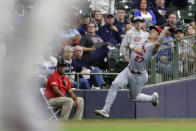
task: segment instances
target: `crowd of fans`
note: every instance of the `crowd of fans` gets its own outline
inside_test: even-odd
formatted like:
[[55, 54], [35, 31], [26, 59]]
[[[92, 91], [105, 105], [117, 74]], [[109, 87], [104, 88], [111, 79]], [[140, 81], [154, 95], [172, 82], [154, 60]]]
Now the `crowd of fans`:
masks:
[[[149, 9], [147, 0], [139, 0], [139, 4], [138, 10], [126, 17], [126, 10], [122, 7], [117, 7], [117, 13], [115, 14], [108, 12], [107, 14], [103, 14], [98, 10], [93, 10], [85, 14], [81, 14], [74, 9], [70, 14], [71, 22], [65, 21], [64, 28], [60, 31], [55, 40], [48, 49], [45, 55], [40, 58], [41, 59], [38, 63], [40, 70], [49, 70], [50, 73], [55, 71], [53, 67], [57, 66], [57, 59], [63, 56], [67, 64], [66, 73], [73, 73], [77, 72], [82, 73], [101, 73], [105, 69], [107, 69], [107, 58], [112, 49], [118, 49], [120, 53], [119, 54], [124, 58], [123, 61], [128, 63], [130, 51], [134, 49], [135, 45], [141, 42], [145, 42], [148, 36], [148, 30], [150, 25], [156, 25], [162, 28], [172, 25], [176, 27], [172, 33], [168, 31], [164, 40], [165, 41], [181, 38], [185, 36], [195, 34], [195, 23], [189, 23], [184, 27], [177, 15], [173, 12], [170, 12], [165, 6], [165, 0], [155, 0], [156, 7]], [[195, 49], [195, 38], [189, 38], [185, 40], [181, 40], [178, 42], [179, 48], [179, 69], [180, 73], [190, 73], [188, 68], [194, 69]], [[176, 46], [172, 42], [162, 44], [161, 48], [156, 57], [157, 62], [156, 63], [159, 70], [164, 74], [168, 73], [172, 78], [174, 52], [172, 47]], [[91, 89], [93, 85], [97, 86], [101, 88], [105, 88], [106, 84], [102, 75], [81, 75], [79, 78], [79, 83], [78, 87], [81, 89]], [[76, 77], [73, 75], [67, 75], [74, 89], [77, 87]], [[41, 75], [42, 86], [47, 83], [47, 75]]]

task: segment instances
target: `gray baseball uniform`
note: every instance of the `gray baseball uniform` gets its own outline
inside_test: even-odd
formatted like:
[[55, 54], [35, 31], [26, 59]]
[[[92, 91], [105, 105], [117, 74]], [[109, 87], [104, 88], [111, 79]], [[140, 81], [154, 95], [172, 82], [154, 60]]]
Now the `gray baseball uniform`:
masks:
[[133, 101], [145, 102], [146, 101], [151, 102], [152, 100], [152, 96], [140, 93], [142, 88], [147, 81], [148, 79], [148, 75], [146, 71], [146, 69], [153, 56], [154, 52], [153, 53], [154, 44], [152, 43], [145, 42], [137, 45], [135, 47], [131, 54], [130, 60], [128, 65], [116, 78], [113, 82], [111, 87], [106, 98], [104, 109], [108, 112], [110, 111], [111, 106], [115, 100], [118, 88], [128, 86], [128, 87], [130, 90], [130, 100]]

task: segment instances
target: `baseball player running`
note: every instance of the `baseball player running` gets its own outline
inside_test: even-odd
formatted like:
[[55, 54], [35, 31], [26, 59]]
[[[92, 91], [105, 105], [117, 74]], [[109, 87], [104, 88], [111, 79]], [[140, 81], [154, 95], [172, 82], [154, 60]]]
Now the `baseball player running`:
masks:
[[146, 42], [136, 45], [134, 49], [131, 53], [131, 55], [128, 66], [119, 74], [113, 82], [105, 100], [105, 106], [100, 110], [95, 110], [96, 115], [99, 115], [103, 117], [109, 117], [109, 115], [110, 109], [115, 99], [117, 94], [117, 90], [121, 87], [125, 87], [126, 85], [129, 87], [130, 93], [130, 99], [131, 101], [142, 102], [152, 102], [153, 107], [154, 106], [158, 105], [159, 102], [158, 97], [159, 97], [157, 92], [155, 92], [151, 95], [148, 95], [141, 93], [142, 88], [147, 81], [148, 79], [148, 75], [146, 69], [148, 65], [152, 58], [156, 53], [161, 44], [164, 37], [165, 32], [168, 31], [169, 27], [166, 27], [163, 32], [163, 34], [161, 28], [156, 26], [150, 26], [150, 33], [148, 38]]

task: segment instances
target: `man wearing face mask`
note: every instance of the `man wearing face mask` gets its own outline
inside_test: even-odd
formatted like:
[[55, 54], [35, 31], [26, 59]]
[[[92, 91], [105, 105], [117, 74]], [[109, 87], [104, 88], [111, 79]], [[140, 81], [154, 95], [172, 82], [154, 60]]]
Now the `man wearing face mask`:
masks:
[[[57, 72], [55, 72], [49, 76], [45, 91], [45, 95], [48, 100], [48, 101], [51, 106], [55, 106], [59, 107], [59, 105], [62, 109], [61, 110], [61, 119], [65, 120], [69, 118], [69, 115], [73, 106], [75, 109], [74, 115], [73, 118], [76, 119], [82, 119], [83, 109], [84, 105], [84, 101], [83, 98], [79, 97], [77, 97], [73, 91], [72, 91], [70, 82], [66, 76], [64, 76], [64, 75], [66, 68], [66, 63], [64, 59], [64, 57], [60, 57], [57, 64]], [[66, 96], [66, 92], [68, 93], [69, 97]]]

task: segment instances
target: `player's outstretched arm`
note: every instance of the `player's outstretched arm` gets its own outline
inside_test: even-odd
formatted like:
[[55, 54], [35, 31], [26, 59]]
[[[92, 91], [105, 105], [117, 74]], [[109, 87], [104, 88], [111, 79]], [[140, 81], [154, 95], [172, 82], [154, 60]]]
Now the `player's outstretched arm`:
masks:
[[155, 44], [154, 50], [157, 51], [158, 51], [158, 50], [160, 46], [163, 42], [163, 40], [165, 37], [165, 33], [168, 32], [169, 28], [170, 27], [165, 27], [161, 34], [159, 36]]

